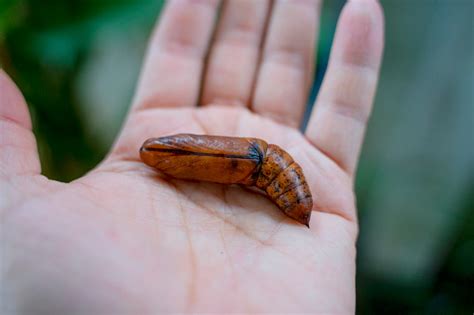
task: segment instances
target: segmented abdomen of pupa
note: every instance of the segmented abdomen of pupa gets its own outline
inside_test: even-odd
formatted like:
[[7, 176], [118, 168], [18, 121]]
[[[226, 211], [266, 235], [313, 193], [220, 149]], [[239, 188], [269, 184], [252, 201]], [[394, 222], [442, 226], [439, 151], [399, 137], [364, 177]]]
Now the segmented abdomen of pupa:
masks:
[[266, 191], [269, 197], [277, 204], [279, 208], [289, 216], [308, 226], [313, 203], [311, 193], [300, 166], [295, 162], [289, 154], [279, 147], [269, 143], [266, 154], [255, 185], [259, 188]]

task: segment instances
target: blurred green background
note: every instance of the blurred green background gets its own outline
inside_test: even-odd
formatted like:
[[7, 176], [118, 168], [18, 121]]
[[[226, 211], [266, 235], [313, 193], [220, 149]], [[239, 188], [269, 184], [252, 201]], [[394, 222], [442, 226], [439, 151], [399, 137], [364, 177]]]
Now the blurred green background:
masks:
[[[359, 314], [474, 314], [474, 19], [474, 0], [382, 0], [386, 17], [386, 49], [374, 114], [369, 128], [356, 183], [361, 229], [358, 249], [357, 308]], [[0, 0], [0, 63], [19, 85], [29, 103], [40, 150], [44, 175], [58, 180], [69, 181], [87, 172], [102, 159], [118, 131], [131, 99], [149, 34], [163, 3], [156, 0], [76, 0], [72, 1]], [[310, 104], [315, 97], [326, 67], [337, 18], [344, 1], [332, 0], [324, 3], [318, 52], [318, 68]]]

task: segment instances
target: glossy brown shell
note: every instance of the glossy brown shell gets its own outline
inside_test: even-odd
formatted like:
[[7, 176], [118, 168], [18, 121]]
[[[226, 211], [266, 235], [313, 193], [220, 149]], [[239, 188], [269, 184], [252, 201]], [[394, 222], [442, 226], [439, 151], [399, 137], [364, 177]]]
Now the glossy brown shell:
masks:
[[264, 140], [253, 138], [228, 137], [186, 134], [180, 134], [164, 137], [152, 138], [145, 141], [140, 150], [140, 157], [144, 163], [159, 170], [165, 174], [179, 179], [205, 181], [226, 184], [240, 184], [250, 186], [255, 186], [265, 191], [269, 197], [285, 214], [303, 224], [309, 226], [310, 217], [312, 208], [312, 196], [300, 166], [295, 162], [289, 154], [279, 147], [272, 144], [268, 145]]

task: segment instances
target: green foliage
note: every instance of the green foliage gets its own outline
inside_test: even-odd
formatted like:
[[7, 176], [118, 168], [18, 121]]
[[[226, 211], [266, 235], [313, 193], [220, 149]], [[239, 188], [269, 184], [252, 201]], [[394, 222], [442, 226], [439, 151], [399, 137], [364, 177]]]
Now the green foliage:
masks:
[[162, 1], [139, 1], [131, 0], [109, 1], [60, 1], [10, 0], [2, 4], [0, 16], [0, 46], [1, 50], [0, 59], [3, 66], [21, 88], [28, 102], [33, 116], [35, 133], [37, 137], [42, 160], [43, 173], [49, 177], [64, 181], [69, 181], [85, 173], [100, 161], [108, 148], [94, 145], [94, 139], [89, 139], [80, 114], [80, 107], [74, 89], [75, 81], [78, 73], [90, 53], [92, 41], [99, 30], [109, 29], [118, 31], [132, 27], [139, 27], [146, 33], [151, 27], [162, 5]]

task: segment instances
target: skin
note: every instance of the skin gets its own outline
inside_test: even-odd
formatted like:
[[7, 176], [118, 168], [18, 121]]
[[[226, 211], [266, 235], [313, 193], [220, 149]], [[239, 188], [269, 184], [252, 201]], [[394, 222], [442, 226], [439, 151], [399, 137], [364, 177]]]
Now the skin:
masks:
[[[13, 313], [84, 314], [91, 313], [254, 312], [354, 313], [355, 307], [355, 244], [358, 231], [353, 183], [359, 153], [376, 86], [383, 47], [383, 20], [381, 8], [375, 0], [350, 0], [341, 14], [327, 72], [307, 129], [303, 135], [295, 128], [300, 123], [314, 70], [313, 59], [320, 8], [319, 1], [275, 1], [270, 15], [267, 1], [228, 1], [224, 6], [214, 39], [210, 42], [217, 1], [176, 0], [169, 2], [152, 37], [134, 101], [121, 133], [103, 162], [84, 176], [70, 183], [59, 183], [42, 176], [28, 109], [20, 92], [4, 72], [0, 74], [0, 173], [2, 192], [1, 205], [1, 307]], [[163, 179], [139, 161], [138, 149], [145, 139], [175, 133], [188, 133], [256, 137], [281, 146], [301, 165], [314, 197], [314, 206], [309, 229], [294, 222], [278, 211], [270, 201], [255, 192], [238, 187]], [[210, 53], [207, 65], [203, 62], [208, 48]], [[264, 30], [267, 13], [269, 17], [265, 37]]]

